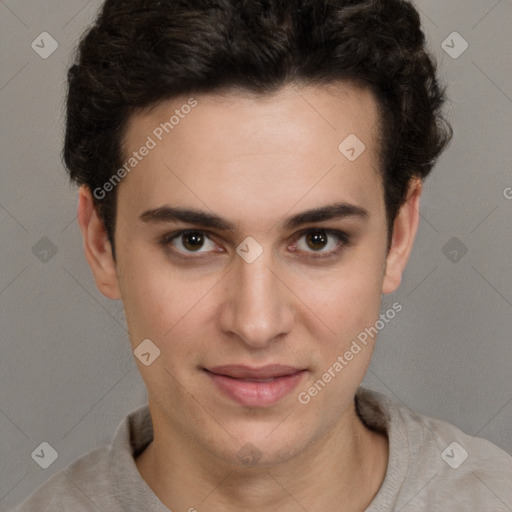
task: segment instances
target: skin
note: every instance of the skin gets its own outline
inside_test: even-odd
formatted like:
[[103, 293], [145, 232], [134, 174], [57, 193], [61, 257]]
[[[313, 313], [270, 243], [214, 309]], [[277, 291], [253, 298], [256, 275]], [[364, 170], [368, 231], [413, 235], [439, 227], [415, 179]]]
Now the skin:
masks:
[[[374, 339], [306, 405], [299, 403], [297, 394], [308, 389], [349, 347], [358, 334], [378, 320], [381, 296], [398, 288], [417, 231], [421, 181], [412, 180], [406, 201], [394, 222], [393, 239], [388, 253], [384, 198], [377, 156], [379, 119], [373, 94], [344, 82], [329, 86], [287, 86], [269, 97], [252, 97], [232, 92], [196, 96], [198, 104], [118, 186], [118, 210], [115, 235], [116, 258], [114, 262], [103, 225], [94, 208], [90, 191], [84, 186], [79, 191], [79, 223], [83, 236], [85, 253], [99, 290], [107, 297], [124, 301], [132, 349], [149, 337], [162, 353], [149, 367], [136, 360], [148, 390], [148, 399], [154, 427], [154, 440], [136, 461], [139, 472], [163, 503], [171, 510], [246, 511], [353, 511], [366, 509], [384, 480], [388, 458], [388, 436], [369, 430], [356, 415], [353, 398], [371, 360]], [[298, 387], [271, 407], [245, 407], [222, 395], [202, 368], [228, 364], [243, 364], [258, 367], [274, 362], [307, 369]], [[154, 129], [189, 99], [183, 96], [131, 116], [123, 144], [127, 156], [141, 146]], [[235, 230], [205, 229], [199, 224], [142, 221], [142, 213], [167, 205], [198, 209], [224, 218], [235, 225]], [[364, 208], [368, 214], [305, 224], [290, 230], [282, 227], [284, 218], [334, 202], [346, 202]], [[334, 236], [321, 246], [310, 243], [304, 229], [339, 229], [351, 237], [332, 258], [313, 258], [337, 248]], [[191, 250], [188, 238], [179, 237], [165, 247], [160, 242], [165, 235], [184, 229], [207, 230], [200, 254]], [[349, 134], [356, 134], [367, 147], [361, 156], [351, 163], [337, 148]], [[253, 237], [264, 251], [254, 262], [248, 264], [235, 250], [247, 236]], [[249, 442], [257, 448], [260, 458], [249, 468], [236, 455]]]

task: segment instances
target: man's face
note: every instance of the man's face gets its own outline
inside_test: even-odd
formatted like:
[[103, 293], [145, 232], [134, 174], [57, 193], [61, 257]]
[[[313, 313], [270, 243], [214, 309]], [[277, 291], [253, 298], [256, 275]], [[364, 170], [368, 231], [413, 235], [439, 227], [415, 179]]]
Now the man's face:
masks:
[[[300, 454], [352, 413], [353, 397], [370, 362], [373, 346], [371, 339], [315, 396], [298, 401], [350, 347], [354, 338], [377, 320], [385, 276], [387, 235], [383, 189], [377, 162], [378, 117], [375, 100], [369, 92], [342, 83], [337, 87], [283, 88], [278, 94], [257, 99], [235, 95], [196, 95], [197, 107], [182, 109], [189, 97], [175, 99], [131, 118], [125, 139], [126, 158], [152, 138], [156, 144], [119, 185], [116, 233], [117, 276], [124, 305], [133, 350], [146, 338], [159, 348], [161, 355], [148, 366], [138, 363], [147, 388], [156, 427], [224, 460], [235, 462], [251, 442], [262, 465], [282, 462]], [[323, 220], [286, 223], [301, 213], [335, 204], [345, 205], [341, 215]], [[229, 226], [205, 224], [203, 219], [173, 220], [168, 208], [200, 211], [223, 220]], [[352, 162], [353, 136], [343, 155], [339, 144], [353, 133], [367, 148]], [[169, 133], [157, 129], [179, 109], [183, 116]]]

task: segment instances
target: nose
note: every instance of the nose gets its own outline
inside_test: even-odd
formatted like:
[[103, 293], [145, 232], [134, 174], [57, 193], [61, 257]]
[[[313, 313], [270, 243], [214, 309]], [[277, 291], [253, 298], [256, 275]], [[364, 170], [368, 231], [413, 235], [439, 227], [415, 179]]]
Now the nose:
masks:
[[256, 349], [261, 349], [272, 343], [276, 338], [290, 332], [294, 322], [293, 299], [293, 294], [285, 284], [282, 274], [275, 265], [272, 265], [271, 256], [265, 250], [254, 262], [248, 263], [239, 257], [234, 263], [235, 267], [228, 275], [228, 280], [225, 284], [224, 293], [219, 319], [222, 332], [234, 334], [247, 345]]

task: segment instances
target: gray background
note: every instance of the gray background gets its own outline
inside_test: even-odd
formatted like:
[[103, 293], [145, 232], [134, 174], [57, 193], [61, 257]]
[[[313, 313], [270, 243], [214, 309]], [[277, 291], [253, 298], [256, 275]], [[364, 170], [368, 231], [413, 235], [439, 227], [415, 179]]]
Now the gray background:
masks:
[[[66, 72], [76, 40], [93, 18], [101, 1], [67, 0], [0, 0], [1, 57], [0, 98], [2, 113], [0, 211], [0, 324], [2, 332], [0, 366], [0, 507], [6, 508], [22, 499], [46, 479], [85, 452], [109, 440], [125, 413], [145, 402], [146, 394], [129, 347], [121, 304], [104, 298], [96, 289], [84, 257], [76, 217], [76, 189], [68, 184], [60, 158]], [[385, 298], [384, 308], [399, 300], [405, 308], [380, 334], [378, 347], [364, 383], [397, 399], [415, 411], [451, 422], [469, 434], [485, 437], [512, 454], [512, 362], [510, 347], [512, 320], [512, 274], [511, 197], [512, 42], [510, 35], [512, 8], [511, 0], [423, 0], [418, 3], [430, 46], [439, 59], [441, 76], [449, 85], [449, 114], [455, 133], [453, 142], [426, 183], [421, 209], [422, 224], [400, 291]], [[47, 469], [39, 468], [30, 455], [43, 440], [58, 450], [58, 459]], [[456, 30], [470, 45], [457, 59], [450, 56], [442, 49], [442, 42]], [[45, 60], [30, 45], [44, 31], [58, 41], [58, 49]], [[447, 39], [454, 52], [461, 48], [460, 41]]]

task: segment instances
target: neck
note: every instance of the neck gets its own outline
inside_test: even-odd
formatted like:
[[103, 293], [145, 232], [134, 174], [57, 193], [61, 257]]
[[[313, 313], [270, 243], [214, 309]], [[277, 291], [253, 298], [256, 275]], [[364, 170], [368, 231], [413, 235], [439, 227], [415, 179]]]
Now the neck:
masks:
[[[364, 511], [380, 488], [386, 472], [388, 456], [388, 436], [370, 430], [363, 424], [352, 407], [340, 420], [333, 429], [299, 455], [286, 462], [264, 467], [257, 466], [245, 467], [229, 463], [194, 445], [190, 439], [162, 429], [154, 428], [154, 440], [135, 462], [141, 475], [159, 498], [171, 510], [198, 511], [207, 510], [232, 512], [242, 510], [250, 512], [275, 510], [279, 507], [280, 512], [290, 512], [304, 509], [313, 512], [328, 510], [351, 511]], [[158, 421], [158, 409], [151, 409], [154, 425], [164, 425], [164, 421]]]

